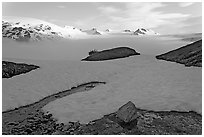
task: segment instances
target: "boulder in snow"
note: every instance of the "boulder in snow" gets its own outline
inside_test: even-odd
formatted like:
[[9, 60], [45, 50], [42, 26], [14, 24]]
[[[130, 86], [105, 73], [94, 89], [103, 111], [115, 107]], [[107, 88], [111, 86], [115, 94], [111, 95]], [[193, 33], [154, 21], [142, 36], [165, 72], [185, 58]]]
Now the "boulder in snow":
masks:
[[122, 120], [127, 123], [131, 121], [136, 119], [137, 117], [137, 109], [134, 104], [130, 101], [121, 107], [119, 109], [116, 113], [118, 118]]

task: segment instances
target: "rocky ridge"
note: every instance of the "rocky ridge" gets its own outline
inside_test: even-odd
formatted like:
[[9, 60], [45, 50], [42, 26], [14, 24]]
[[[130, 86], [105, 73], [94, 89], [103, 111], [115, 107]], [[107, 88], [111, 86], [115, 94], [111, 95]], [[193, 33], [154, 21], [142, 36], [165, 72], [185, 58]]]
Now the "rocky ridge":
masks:
[[2, 61], [2, 78], [11, 78], [11, 77], [25, 73], [27, 73], [33, 70], [40, 68], [39, 66], [34, 65], [30, 65], [22, 63], [17, 63], [5, 61]]
[[168, 61], [175, 62], [182, 64], [183, 64], [187, 67], [194, 66], [198, 67], [202, 67], [202, 40], [198, 40], [198, 41], [192, 43], [177, 49], [171, 51], [157, 56], [155, 57], [160, 60], [164, 60]]
[[109, 50], [98, 51], [92, 52], [94, 53], [90, 55], [84, 59], [81, 60], [83, 61], [99, 61], [110, 60], [114, 59], [123, 58], [135, 55], [139, 55], [141, 54], [135, 51], [135, 50], [128, 47], [116, 47], [118, 48], [107, 49]]

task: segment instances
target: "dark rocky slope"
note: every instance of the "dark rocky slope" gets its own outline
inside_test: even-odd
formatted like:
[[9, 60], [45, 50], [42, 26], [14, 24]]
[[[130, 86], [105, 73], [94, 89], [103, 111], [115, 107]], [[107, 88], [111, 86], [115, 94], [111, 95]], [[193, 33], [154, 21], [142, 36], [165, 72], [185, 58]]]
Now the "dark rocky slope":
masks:
[[114, 59], [123, 58], [135, 55], [139, 55], [141, 54], [135, 51], [135, 50], [128, 47], [119, 47], [115, 48], [101, 51], [98, 51], [90, 55], [84, 59], [81, 60], [84, 61], [97, 61], [110, 60]]
[[6, 61], [2, 61], [2, 78], [11, 78], [11, 77], [25, 73], [27, 73], [38, 68], [40, 67], [35, 65], [30, 65], [19, 63], [15, 63]]
[[202, 40], [198, 40], [200, 41], [197, 41], [182, 47], [166, 53], [156, 56], [157, 59], [169, 61], [176, 62], [181, 64], [185, 64], [184, 65], [189, 67], [191, 66], [202, 67]]

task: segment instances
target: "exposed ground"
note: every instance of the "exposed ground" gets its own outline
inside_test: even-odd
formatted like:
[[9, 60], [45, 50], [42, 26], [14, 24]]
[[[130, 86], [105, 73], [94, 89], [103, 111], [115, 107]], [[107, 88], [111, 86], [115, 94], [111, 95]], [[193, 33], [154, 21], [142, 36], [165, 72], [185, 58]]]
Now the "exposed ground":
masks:
[[111, 49], [100, 51], [98, 51], [90, 55], [84, 59], [81, 60], [84, 61], [97, 61], [110, 60], [114, 59], [123, 58], [135, 55], [139, 55], [141, 54], [137, 52], [133, 49], [126, 47], [119, 47]]
[[157, 59], [164, 60], [168, 61], [175, 62], [182, 64], [183, 64], [188, 67], [192, 66], [201, 67], [202, 67], [202, 40], [198, 40], [200, 41], [197, 41], [193, 43], [189, 44], [185, 46], [174, 50], [160, 55], [156, 56]]
[[38, 68], [41, 68], [38, 66], [34, 65], [30, 65], [21, 63], [17, 63], [5, 61], [2, 61], [2, 78], [11, 78], [11, 77], [25, 73], [27, 73]]

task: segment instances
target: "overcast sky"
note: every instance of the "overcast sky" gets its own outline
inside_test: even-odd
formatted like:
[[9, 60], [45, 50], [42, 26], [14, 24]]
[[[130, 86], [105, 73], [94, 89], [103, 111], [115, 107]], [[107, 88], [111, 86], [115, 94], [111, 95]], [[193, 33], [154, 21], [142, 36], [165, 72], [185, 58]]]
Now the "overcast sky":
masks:
[[68, 25], [77, 27], [83, 29], [89, 29], [95, 27], [100, 30], [110, 29], [117, 30], [129, 29], [134, 30], [140, 27], [148, 28], [152, 29], [157, 32], [162, 34], [179, 33], [187, 33], [202, 32], [202, 3], [163, 3], [148, 3], [150, 2], [141, 3], [137, 2], [133, 3], [126, 2], [102, 3], [98, 3], [88, 2], [84, 3], [80, 2], [75, 3], [67, 2], [68, 3], [62, 2], [57, 3], [51, 2], [43, 2], [30, 3], [32, 2], [24, 3], [7, 3], [3, 2], [2, 11], [3, 16], [31, 17], [47, 21], [61, 26]]

